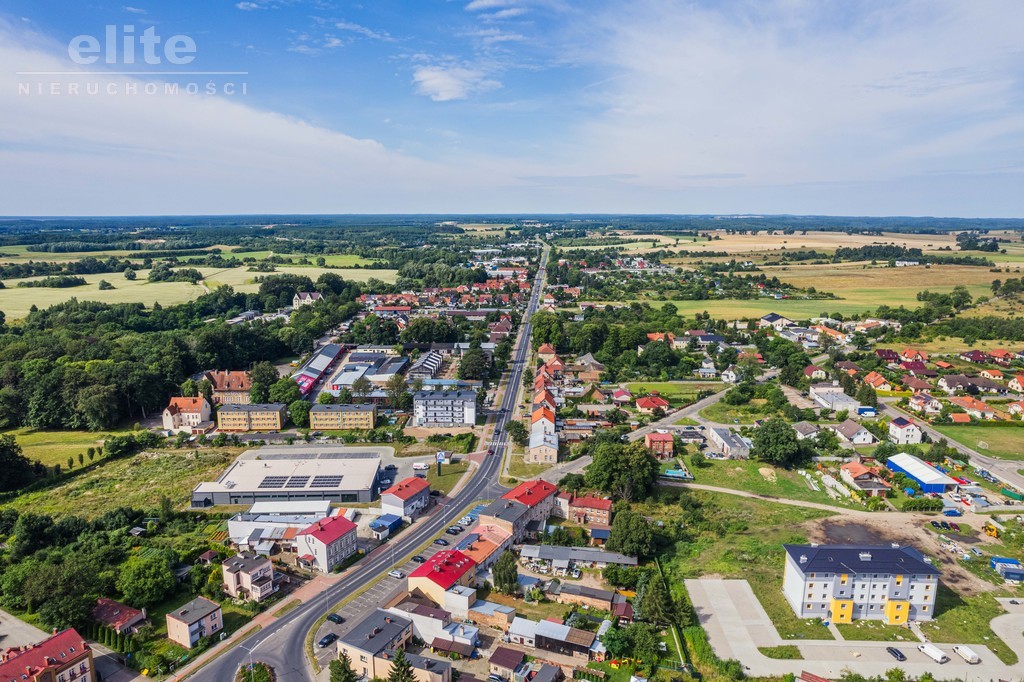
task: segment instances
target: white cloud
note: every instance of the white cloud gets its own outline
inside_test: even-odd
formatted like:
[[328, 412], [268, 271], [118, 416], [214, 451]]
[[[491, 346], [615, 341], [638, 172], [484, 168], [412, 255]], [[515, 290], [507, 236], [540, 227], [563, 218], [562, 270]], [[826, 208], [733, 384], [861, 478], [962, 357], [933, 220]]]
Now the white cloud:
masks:
[[131, 6], [123, 6], [124, 11], [135, 14], [145, 14], [148, 12], [144, 9]]
[[501, 87], [501, 83], [487, 77], [483, 71], [457, 66], [444, 66], [434, 65], [417, 67], [414, 71], [413, 80], [419, 93], [429, 97], [435, 101], [447, 101], [465, 99], [472, 93], [482, 92], [496, 89]]
[[385, 41], [391, 41], [393, 40], [388, 33], [375, 31], [366, 27], [352, 22], [345, 21], [335, 22], [335, 27], [339, 29], [359, 34], [371, 39]]
[[472, 0], [464, 7], [468, 11], [472, 11], [487, 10], [506, 7], [515, 4], [514, 0]]
[[495, 12], [488, 13], [480, 15], [483, 20], [499, 20], [513, 18], [525, 14], [527, 10], [521, 7], [512, 7], [510, 8], [502, 9]]
[[256, 2], [247, 1], [243, 1], [236, 3], [235, 8], [245, 11], [249, 11], [258, 10], [266, 7]]
[[503, 31], [497, 28], [479, 30], [468, 34], [472, 37], [479, 38], [483, 43], [487, 45], [506, 42], [521, 42], [527, 40], [524, 35], [517, 33], [512, 33]]

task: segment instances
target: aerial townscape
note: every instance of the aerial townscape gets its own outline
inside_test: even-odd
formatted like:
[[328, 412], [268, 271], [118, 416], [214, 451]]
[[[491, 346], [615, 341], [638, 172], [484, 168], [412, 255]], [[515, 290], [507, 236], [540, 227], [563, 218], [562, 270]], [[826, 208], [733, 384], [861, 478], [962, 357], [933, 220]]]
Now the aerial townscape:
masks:
[[0, 9], [0, 281], [0, 682], [1024, 682], [1024, 57], [1020, 0], [757, 0], [216, 0], [52, 2], [5, 0]]

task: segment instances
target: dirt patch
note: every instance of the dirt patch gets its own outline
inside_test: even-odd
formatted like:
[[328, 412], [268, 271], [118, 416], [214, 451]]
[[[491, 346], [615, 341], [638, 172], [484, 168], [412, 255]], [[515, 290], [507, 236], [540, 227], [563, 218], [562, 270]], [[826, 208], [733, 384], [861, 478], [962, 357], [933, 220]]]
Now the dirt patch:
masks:
[[759, 472], [766, 481], [773, 484], [777, 483], [777, 476], [775, 470], [769, 467], [759, 467]]
[[[854, 519], [837, 517], [811, 521], [805, 524], [810, 542], [837, 544], [886, 544], [895, 543], [914, 547], [932, 558], [941, 571], [941, 580], [953, 590], [963, 596], [971, 596], [999, 589], [963, 568], [954, 554], [944, 549], [940, 543], [937, 535], [926, 528], [932, 519], [924, 515], [899, 515], [877, 514], [877, 519], [873, 516]], [[973, 538], [964, 537], [964, 545], [978, 541]]]

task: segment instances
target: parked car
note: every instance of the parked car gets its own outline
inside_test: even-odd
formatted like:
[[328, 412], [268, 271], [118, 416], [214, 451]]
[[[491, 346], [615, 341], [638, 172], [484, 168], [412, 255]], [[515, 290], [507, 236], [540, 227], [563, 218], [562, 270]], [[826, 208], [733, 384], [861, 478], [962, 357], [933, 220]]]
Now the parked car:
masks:
[[961, 528], [960, 527], [957, 523], [950, 523], [949, 525], [952, 530], [958, 532], [960, 532]]
[[982, 550], [978, 548], [974, 547], [975, 548], [971, 548], [972, 553], [973, 553], [977, 556], [982, 556], [983, 554]]
[[940, 524], [943, 530], [950, 530], [951, 528], [948, 522], [944, 521], [943, 520]]
[[938, 521], [937, 521], [932, 520], [931, 523], [932, 527], [936, 529], [941, 529], [941, 526]]
[[435, 545], [445, 547], [449, 545], [448, 541], [442, 538], [438, 538], [433, 541], [434, 546]]
[[448, 528], [451, 530], [455, 532], [456, 534], [461, 533], [465, 530], [462, 527], [457, 525], [454, 525]]
[[404, 574], [401, 571], [397, 570], [392, 570], [388, 572], [389, 576], [396, 579], [400, 579], [404, 578]]
[[393, 464], [389, 464], [384, 467], [385, 470], [396, 470], [398, 469], [397, 465]]
[[952, 517], [959, 517], [963, 515], [962, 511], [958, 509], [948, 509], [943, 512], [943, 516]]
[[458, 535], [458, 531], [457, 531], [452, 528], [445, 529], [445, 533], [452, 536]]
[[430, 496], [434, 497], [438, 497], [443, 495], [442, 491], [436, 490], [431, 490], [430, 492]]
[[389, 478], [381, 478], [380, 481], [381, 486], [385, 487], [389, 487], [393, 484], [393, 480]]
[[902, 662], [907, 660], [907, 657], [898, 649], [894, 647], [887, 647], [886, 651], [891, 655], [898, 661]]
[[426, 560], [423, 556], [419, 555], [414, 555], [411, 560], [415, 563], [421, 564], [426, 562]]
[[334, 643], [338, 639], [338, 635], [334, 633], [329, 633], [322, 637], [318, 642], [318, 646], [321, 648], [325, 648], [329, 646]]
[[428, 478], [426, 474], [421, 472], [417, 472], [416, 474], [415, 472], [415, 477], [423, 479], [424, 479]]
[[332, 613], [327, 616], [327, 620], [331, 622], [336, 624], [340, 624], [344, 623], [344, 618], [339, 615], [335, 613]]

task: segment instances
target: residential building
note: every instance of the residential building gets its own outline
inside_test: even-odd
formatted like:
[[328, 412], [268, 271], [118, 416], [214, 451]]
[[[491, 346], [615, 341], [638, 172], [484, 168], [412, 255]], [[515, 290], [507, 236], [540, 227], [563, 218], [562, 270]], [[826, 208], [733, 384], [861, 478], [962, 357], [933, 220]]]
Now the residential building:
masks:
[[557, 435], [547, 432], [541, 428], [542, 422], [537, 424], [531, 433], [528, 447], [524, 456], [524, 463], [555, 464], [558, 460], [559, 443]]
[[557, 357], [556, 351], [553, 345], [546, 343], [540, 346], [537, 351], [537, 355], [540, 360], [545, 363], [549, 362]]
[[524, 545], [521, 549], [520, 555], [521, 559], [530, 559], [549, 563], [554, 569], [565, 569], [572, 563], [580, 567], [603, 568], [608, 565], [631, 566], [637, 566], [637, 559], [617, 552], [611, 552], [595, 547], [566, 547], [551, 545]]
[[374, 428], [376, 419], [376, 406], [372, 404], [314, 404], [310, 412], [310, 428], [314, 430], [370, 430]]
[[293, 297], [292, 307], [297, 308], [308, 305], [312, 305], [321, 300], [322, 300], [322, 294], [318, 292], [297, 292]]
[[735, 384], [738, 380], [739, 376], [736, 365], [731, 365], [724, 370], [723, 370], [720, 377], [723, 382]]
[[[130, 634], [136, 632], [138, 627], [148, 622], [148, 618], [145, 609], [141, 610], [133, 608], [124, 604], [108, 598], [102, 597], [97, 600], [97, 604], [90, 611], [91, 618], [99, 624], [119, 634]], [[4, 679], [0, 675], [0, 680]]]
[[462, 390], [458, 391], [419, 391], [414, 396], [414, 426], [441, 427], [475, 426], [476, 420], [477, 396], [476, 392], [471, 390]]
[[893, 391], [893, 386], [885, 377], [874, 371], [867, 374], [863, 379], [864, 383], [872, 387], [877, 391]]
[[868, 445], [877, 441], [872, 433], [855, 421], [850, 418], [839, 424], [828, 427], [834, 431], [844, 440], [854, 445]]
[[202, 433], [209, 429], [200, 430], [201, 425], [212, 426], [211, 419], [211, 406], [204, 397], [173, 397], [163, 412], [162, 417], [162, 425], [165, 430], [175, 432]]
[[1014, 416], [1024, 414], [1024, 400], [1020, 401], [1016, 401], [1008, 404], [1006, 407], [1009, 414], [1014, 415]]
[[274, 579], [275, 575], [271, 561], [268, 557], [247, 553], [242, 553], [230, 558], [222, 563], [223, 591], [233, 598], [248, 601], [260, 602], [276, 592], [277, 588]]
[[276, 500], [328, 500], [338, 503], [371, 502], [376, 498], [379, 487], [380, 457], [370, 448], [348, 448], [340, 446], [308, 445], [268, 446], [245, 451], [221, 475], [215, 482], [204, 482], [197, 484], [192, 493], [191, 506], [196, 509], [225, 504], [237, 505]]
[[319, 520], [344, 510], [332, 509], [330, 500], [298, 500], [296, 501], [272, 501], [253, 504], [248, 511], [237, 513], [228, 520], [228, 541], [241, 552], [247, 552], [269, 556], [277, 552], [287, 552], [292, 554], [296, 552], [295, 539], [299, 531]]
[[526, 654], [521, 651], [507, 647], [499, 646], [494, 649], [488, 661], [489, 669], [489, 673], [500, 677], [506, 680], [512, 680], [516, 678], [516, 674], [520, 669], [526, 658]]
[[920, 412], [929, 415], [939, 414], [942, 409], [942, 403], [927, 392], [923, 391], [919, 391], [909, 398], [908, 404], [908, 408], [916, 412]]
[[562, 604], [575, 604], [605, 611], [610, 611], [616, 594], [611, 591], [566, 582], [562, 583], [553, 580], [549, 585], [546, 592], [552, 601]]
[[212, 395], [214, 403], [219, 405], [228, 404], [250, 404], [251, 379], [249, 373], [244, 371], [228, 371], [214, 371], [206, 372], [204, 376], [211, 383], [213, 390]]
[[546, 406], [542, 405], [534, 409], [531, 418], [531, 430], [535, 431], [539, 429], [544, 433], [553, 434], [556, 432], [556, 419], [555, 412]]
[[915, 361], [926, 362], [930, 359], [926, 352], [920, 350], [907, 348], [905, 349], [899, 354], [899, 358], [906, 361]]
[[586, 661], [590, 660], [590, 650], [596, 638], [595, 633], [547, 620], [536, 623], [535, 636], [535, 645], [538, 650], [565, 656], [570, 656], [577, 660]]
[[585, 525], [591, 524], [610, 525], [612, 518], [612, 500], [591, 496], [583, 496], [570, 499], [568, 507], [568, 517], [570, 521]]
[[816, 437], [819, 429], [816, 425], [805, 421], [801, 421], [793, 424], [793, 428], [796, 434], [798, 440], [803, 440]]
[[842, 480], [865, 497], [884, 497], [892, 486], [881, 477], [877, 468], [868, 467], [859, 462], [849, 462], [840, 467], [840, 476]]
[[967, 362], [978, 364], [982, 364], [990, 362], [991, 358], [988, 353], [978, 350], [971, 350], [960, 354], [959, 358]]
[[299, 532], [295, 538], [296, 551], [300, 553], [298, 559], [300, 564], [328, 574], [333, 571], [357, 551], [357, 525], [342, 515], [334, 515], [320, 520]]
[[795, 325], [795, 322], [783, 316], [773, 312], [761, 317], [758, 323], [758, 327], [761, 328], [770, 327], [777, 331], [781, 331], [787, 327]]
[[1001, 370], [995, 369], [984, 369], [978, 374], [982, 377], [990, 380], [997, 381], [1002, 381], [1004, 378], [1004, 374]]
[[995, 410], [985, 402], [969, 396], [955, 396], [948, 399], [951, 405], [961, 408], [972, 418], [984, 420], [990, 420], [995, 418]]
[[645, 435], [645, 445], [651, 453], [660, 459], [664, 459], [674, 455], [674, 437], [671, 433], [654, 431]]
[[399, 648], [405, 649], [413, 634], [413, 630], [411, 621], [378, 608], [369, 613], [338, 640], [337, 646], [338, 656], [344, 654], [348, 656], [357, 675], [367, 679], [386, 679], [390, 671], [395, 650]]
[[203, 597], [199, 597], [166, 614], [167, 636], [169, 640], [187, 649], [191, 649], [201, 638], [212, 637], [223, 630], [223, 618], [221, 606], [217, 603]]
[[636, 406], [639, 413], [646, 414], [652, 414], [655, 410], [660, 409], [665, 412], [670, 406], [670, 402], [661, 397], [656, 395], [642, 397], [636, 400]]
[[492, 525], [509, 534], [515, 542], [520, 542], [528, 533], [535, 532], [528, 529], [531, 524], [539, 528], [553, 513], [556, 505], [557, 487], [543, 480], [534, 480], [521, 483], [515, 488], [493, 502], [481, 512], [478, 520], [481, 525]]
[[900, 416], [891, 421], [888, 428], [889, 440], [894, 443], [903, 445], [908, 444], [918, 444], [922, 442], [923, 433], [920, 427], [910, 419]]
[[72, 680], [79, 682], [94, 682], [98, 679], [94, 665], [92, 648], [75, 629], [65, 629], [38, 643], [27, 646], [9, 648], [0, 654], [0, 679], [4, 682], [68, 682]]
[[744, 438], [729, 428], [723, 427], [712, 427], [709, 431], [709, 439], [712, 446], [728, 458], [733, 459], [749, 459], [751, 444], [749, 440]]
[[1024, 393], [1024, 374], [1020, 374], [1015, 376], [1009, 381], [1008, 385], [1009, 389], [1014, 391], [1018, 393]]
[[430, 501], [430, 487], [427, 480], [417, 477], [410, 477], [396, 483], [388, 489], [381, 492], [381, 505], [383, 514], [391, 514], [401, 517], [413, 517], [427, 507]]
[[826, 370], [820, 367], [814, 365], [810, 365], [804, 368], [804, 376], [805, 376], [812, 380], [824, 380], [828, 378], [828, 374]]
[[900, 453], [889, 458], [886, 463], [887, 468], [896, 473], [902, 473], [919, 485], [923, 493], [935, 493], [942, 494], [957, 487], [957, 482], [950, 477], [933, 466], [914, 456], [904, 453]]
[[444, 593], [454, 585], [469, 587], [475, 587], [476, 562], [458, 550], [443, 550], [436, 553], [409, 574], [408, 585], [410, 591], [419, 590], [437, 604], [443, 604], [445, 600]]
[[1016, 359], [1017, 355], [1016, 353], [1003, 349], [996, 349], [989, 352], [989, 355], [992, 361], [1003, 366], [1008, 366]]
[[891, 626], [931, 620], [934, 616], [938, 587], [938, 570], [922, 554], [912, 547], [893, 545], [784, 545], [787, 554], [783, 582], [784, 595], [798, 617], [802, 619], [818, 618], [836, 623], [850, 623], [856, 620], [880, 620]]
[[220, 431], [229, 432], [272, 431], [279, 431], [283, 429], [287, 421], [287, 406], [279, 402], [269, 404], [236, 404], [222, 405], [217, 411], [217, 427]]
[[397, 604], [386, 609], [390, 613], [408, 620], [412, 623], [414, 637], [426, 643], [434, 653], [450, 654], [455, 653], [469, 658], [479, 642], [479, 628], [470, 624], [454, 622], [451, 613], [442, 608], [426, 604], [424, 600], [417, 595], [411, 596]]
[[443, 357], [438, 351], [429, 351], [421, 356], [410, 368], [407, 375], [410, 380], [421, 379], [432, 379], [436, 377], [443, 364]]
[[900, 382], [904, 388], [913, 391], [927, 391], [931, 389], [931, 383], [914, 375], [906, 374], [901, 377]]
[[834, 411], [846, 410], [853, 413], [860, 407], [860, 403], [852, 397], [847, 395], [837, 381], [812, 384], [809, 390], [809, 397], [822, 407]]

